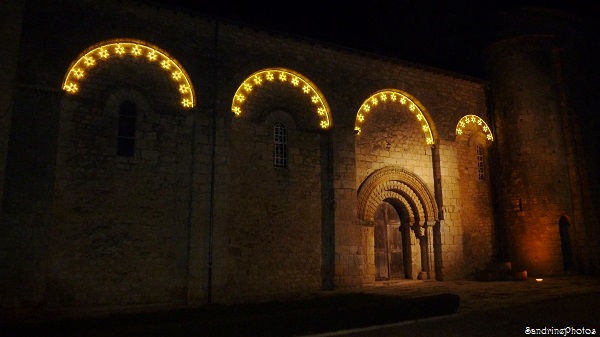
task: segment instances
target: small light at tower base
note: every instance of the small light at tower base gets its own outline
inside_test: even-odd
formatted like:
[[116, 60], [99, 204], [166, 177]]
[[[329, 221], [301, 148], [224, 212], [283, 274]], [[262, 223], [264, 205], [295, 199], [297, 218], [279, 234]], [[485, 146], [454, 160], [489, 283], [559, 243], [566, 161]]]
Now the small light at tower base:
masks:
[[536, 278], [536, 280], [535, 278], [536, 282], [542, 282], [543, 280], [543, 278]]

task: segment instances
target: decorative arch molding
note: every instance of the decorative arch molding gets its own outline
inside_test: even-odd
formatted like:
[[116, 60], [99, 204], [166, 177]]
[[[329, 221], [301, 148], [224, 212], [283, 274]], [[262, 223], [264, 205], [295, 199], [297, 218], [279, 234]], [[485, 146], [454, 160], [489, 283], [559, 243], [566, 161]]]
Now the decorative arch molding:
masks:
[[238, 88], [235, 93], [232, 102], [231, 110], [237, 116], [241, 116], [243, 112], [243, 105], [249, 95], [258, 88], [271, 84], [279, 84], [288, 85], [299, 90], [304, 94], [308, 96], [310, 100], [315, 106], [315, 111], [318, 116], [320, 128], [327, 129], [331, 127], [332, 121], [330, 109], [323, 95], [312, 82], [302, 75], [289, 69], [279, 68], [268, 68], [256, 72], [247, 77]]
[[192, 108], [196, 105], [195, 98], [195, 92], [190, 77], [178, 61], [159, 48], [148, 43], [142, 41], [131, 39], [116, 39], [103, 42], [93, 46], [82, 52], [76, 60], [72, 62], [63, 80], [62, 89], [71, 94], [75, 94], [79, 91], [80, 83], [87, 75], [88, 71], [105, 60], [112, 58], [121, 58], [127, 55], [156, 64], [160, 70], [164, 71], [176, 84], [181, 98], [180, 104], [185, 108]]
[[385, 89], [376, 92], [364, 101], [356, 115], [355, 124], [355, 129], [359, 135], [361, 131], [361, 126], [365, 121], [366, 117], [372, 109], [381, 104], [398, 104], [407, 107], [408, 110], [414, 114], [416, 119], [421, 125], [421, 129], [425, 137], [426, 144], [430, 145], [434, 145], [435, 142], [434, 133], [429, 122], [431, 118], [426, 110], [417, 100], [406, 93], [396, 89]]
[[415, 223], [419, 223], [426, 218], [426, 211], [421, 200], [411, 188], [411, 187], [399, 181], [391, 180], [382, 183], [375, 187], [372, 194], [378, 197], [374, 198], [368, 200], [365, 209], [366, 219], [371, 220], [374, 216], [378, 206], [384, 199], [384, 194], [388, 195], [388, 192], [397, 199], [405, 201], [407, 207], [413, 214]]
[[493, 142], [493, 136], [491, 130], [487, 124], [483, 119], [476, 115], [469, 114], [462, 117], [457, 124], [456, 129], [456, 136], [465, 135], [470, 134], [477, 131], [481, 131], [485, 136], [488, 142]]
[[381, 194], [382, 201], [386, 201], [391, 202], [392, 199], [396, 203], [401, 206], [404, 211], [406, 211], [406, 216], [404, 219], [401, 215], [401, 220], [408, 220], [412, 225], [418, 220], [418, 214], [415, 218], [414, 209], [414, 204], [409, 202], [410, 201], [400, 194], [395, 191], [384, 191]]
[[409, 206], [408, 210], [412, 211], [415, 221], [423, 225], [427, 222], [437, 221], [439, 212], [434, 196], [423, 181], [416, 175], [399, 167], [391, 166], [380, 169], [374, 172], [366, 178], [359, 188], [358, 193], [358, 219], [364, 222], [369, 222], [373, 221], [375, 215], [375, 211], [380, 202], [387, 198], [401, 196], [406, 202]]

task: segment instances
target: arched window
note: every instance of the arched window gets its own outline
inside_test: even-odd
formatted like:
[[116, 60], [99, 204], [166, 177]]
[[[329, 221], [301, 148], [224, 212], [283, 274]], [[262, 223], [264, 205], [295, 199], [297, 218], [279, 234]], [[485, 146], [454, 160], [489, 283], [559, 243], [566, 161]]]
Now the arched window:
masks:
[[128, 100], [121, 103], [119, 110], [118, 132], [117, 139], [117, 156], [123, 156], [130, 157], [134, 156], [135, 148], [136, 121], [137, 113], [137, 108], [136, 104]]
[[485, 180], [485, 172], [484, 157], [484, 153], [483, 148], [481, 145], [477, 145], [476, 148], [477, 167], [478, 169], [478, 180], [482, 181]]
[[273, 127], [274, 141], [275, 148], [274, 149], [274, 168], [287, 168], [287, 137], [285, 125], [279, 122], [276, 122]]

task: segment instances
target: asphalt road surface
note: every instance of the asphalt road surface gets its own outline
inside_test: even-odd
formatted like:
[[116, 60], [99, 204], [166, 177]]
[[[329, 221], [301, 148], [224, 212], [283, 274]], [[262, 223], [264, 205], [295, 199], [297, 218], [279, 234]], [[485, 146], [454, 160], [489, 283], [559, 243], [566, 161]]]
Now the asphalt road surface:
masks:
[[459, 336], [463, 337], [472, 336], [484, 337], [491, 336], [520, 336], [539, 335], [562, 336], [589, 336], [600, 335], [600, 292], [588, 294], [580, 294], [551, 299], [499, 309], [485, 310], [434, 318], [377, 327], [373, 327], [357, 330], [339, 331], [315, 336], [374, 337], [390, 337], [409, 336], [413, 337], [446, 336]]

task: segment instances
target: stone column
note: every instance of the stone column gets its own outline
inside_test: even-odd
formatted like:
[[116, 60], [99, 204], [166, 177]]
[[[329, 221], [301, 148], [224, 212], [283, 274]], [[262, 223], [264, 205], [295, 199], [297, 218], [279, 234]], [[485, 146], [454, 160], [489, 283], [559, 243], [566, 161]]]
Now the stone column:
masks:
[[330, 144], [333, 199], [330, 206], [333, 213], [335, 244], [335, 276], [334, 283], [336, 287], [354, 287], [361, 286], [364, 273], [366, 260], [363, 241], [364, 227], [360, 226], [357, 219], [357, 199], [355, 149], [355, 130], [351, 127], [336, 127], [329, 131], [329, 138]]

